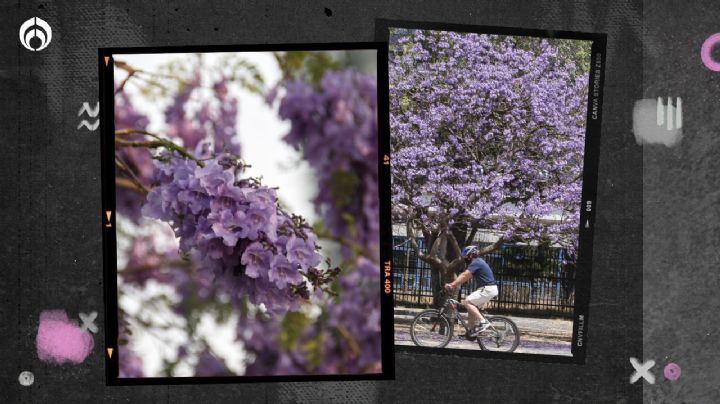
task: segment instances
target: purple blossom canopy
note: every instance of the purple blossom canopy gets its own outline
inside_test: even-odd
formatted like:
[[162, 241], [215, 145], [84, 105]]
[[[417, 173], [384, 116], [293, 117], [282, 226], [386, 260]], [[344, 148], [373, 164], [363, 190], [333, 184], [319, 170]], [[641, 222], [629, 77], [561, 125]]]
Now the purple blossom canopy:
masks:
[[507, 240], [532, 240], [561, 244], [571, 248], [576, 244], [581, 196], [588, 90], [589, 42], [421, 30], [392, 29], [391, 36], [389, 72], [392, 167], [392, 197], [395, 220], [419, 219], [429, 229], [455, 225], [497, 230]]

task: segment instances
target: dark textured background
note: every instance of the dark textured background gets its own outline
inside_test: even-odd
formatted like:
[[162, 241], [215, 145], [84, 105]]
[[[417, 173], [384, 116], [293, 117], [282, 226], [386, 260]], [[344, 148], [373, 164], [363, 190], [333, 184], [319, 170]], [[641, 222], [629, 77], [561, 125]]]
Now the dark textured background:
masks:
[[[720, 349], [718, 344], [720, 300], [718, 293], [720, 286], [720, 203], [720, 118], [717, 112], [720, 105], [720, 72], [712, 72], [703, 65], [700, 58], [700, 49], [706, 38], [720, 30], [720, 10], [716, 1], [692, 1], [692, 7], [680, 2], [669, 4], [645, 3], [643, 13], [644, 26], [643, 87], [645, 98], [668, 97], [681, 97], [683, 101], [683, 137], [679, 144], [671, 148], [660, 145], [646, 145], [643, 150], [644, 196], [643, 210], [644, 336], [643, 344], [645, 358], [657, 361], [653, 371], [658, 380], [655, 385], [646, 387], [644, 393], [646, 402], [669, 402], [720, 403]], [[663, 379], [663, 368], [670, 362], [678, 363], [682, 370], [681, 378], [673, 384]], [[720, 47], [716, 46], [713, 53], [714, 60], [720, 60]]]
[[[666, 283], [658, 298], [687, 296], [689, 292], [669, 291], [677, 277], [664, 277], [668, 267], [693, 246], [706, 247], [719, 236], [717, 224], [712, 226], [714, 238], [702, 238], [695, 232], [706, 232], [711, 208], [699, 211], [689, 205], [696, 199], [711, 204], [715, 198], [702, 194], [713, 183], [710, 133], [692, 147], [684, 142], [675, 150], [643, 149], [633, 141], [631, 116], [633, 101], [643, 97], [643, 4], [639, 1], [576, 2], [538, 1], [350, 1], [164, 1], [42, 2], [17, 0], [0, 8], [0, 96], [3, 102], [0, 111], [0, 282], [0, 402], [170, 402], [174, 403], [213, 402], [414, 402], [641, 402], [642, 383], [630, 384], [630, 356], [643, 357], [642, 310], [643, 208], [663, 213], [663, 221], [688, 233], [683, 239], [646, 225], [644, 231], [665, 253], [652, 257], [659, 266], [658, 282]], [[99, 131], [77, 130], [77, 112], [84, 101], [97, 101], [97, 47], [310, 42], [372, 41], [375, 18], [402, 19], [608, 33], [608, 43], [590, 312], [587, 320], [589, 349], [585, 366], [428, 355], [397, 354], [396, 381], [120, 387], [104, 386], [102, 295]], [[40, 310], [64, 309], [73, 317], [79, 312], [98, 311], [100, 329], [92, 355], [82, 365], [47, 365], [37, 359], [34, 344]], [[692, 378], [692, 366], [700, 364], [714, 337], [689, 336], [684, 329], [702, 324], [666, 322], [657, 318], [655, 348], [646, 345], [645, 355], [664, 355], [680, 340], [689, 352], [691, 338], [697, 343], [695, 356], [676, 360], [687, 373], [672, 388], [658, 375], [658, 385], [645, 387], [648, 395], [660, 399], [666, 394], [694, 394], [701, 382]], [[54, 31], [51, 45], [37, 54], [20, 47], [17, 29], [22, 22], [34, 15], [45, 19]], [[645, 191], [667, 195], [651, 186], [662, 188], [668, 175], [680, 186], [673, 188], [671, 201], [643, 206], [643, 159], [646, 178]], [[667, 63], [655, 67], [677, 88], [694, 88], [695, 83], [681, 81], [686, 69]], [[676, 11], [657, 11], [653, 17], [665, 24], [688, 25], [676, 19]], [[696, 115], [710, 111], [711, 91], [697, 98]], [[683, 183], [694, 170], [703, 170], [704, 188]], [[35, 373], [35, 384], [25, 388], [16, 380], [23, 369]], [[697, 305], [678, 305], [676, 315], [693, 316], [705, 307]], [[701, 263], [716, 257], [714, 248], [692, 256]], [[713, 268], [699, 263], [687, 271], [705, 273]], [[715, 77], [695, 68], [693, 79]], [[697, 52], [689, 48], [686, 59], [674, 61], [688, 64]], [[689, 47], [699, 48], [695, 38], [684, 32]], [[684, 210], [680, 217], [672, 218], [679, 206]], [[693, 159], [698, 153], [707, 157], [696, 163]]]

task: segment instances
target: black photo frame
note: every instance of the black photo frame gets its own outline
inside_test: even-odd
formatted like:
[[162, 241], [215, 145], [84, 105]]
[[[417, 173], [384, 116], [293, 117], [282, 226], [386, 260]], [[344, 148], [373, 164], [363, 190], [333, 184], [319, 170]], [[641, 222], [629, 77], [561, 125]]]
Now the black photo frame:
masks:
[[[590, 56], [590, 63], [582, 186], [580, 211], [579, 236], [573, 317], [573, 326], [571, 348], [571, 356], [551, 355], [545, 354], [494, 352], [481, 350], [476, 346], [474, 350], [466, 349], [435, 348], [407, 345], [396, 345], [396, 350], [402, 352], [449, 355], [559, 363], [584, 364], [587, 350], [587, 332], [589, 324], [589, 307], [594, 223], [597, 209], [596, 202], [602, 111], [603, 90], [607, 39], [606, 34], [488, 26], [481, 26], [432, 22], [379, 19], [376, 22], [375, 40], [389, 42], [391, 28], [410, 29], [516, 36], [523, 36], [592, 41]], [[385, 124], [390, 133], [389, 116], [388, 111], [388, 120]]]
[[104, 348], [106, 385], [158, 385], [226, 383], [329, 381], [366, 380], [385, 380], [394, 378], [394, 358], [392, 304], [392, 294], [383, 286], [386, 279], [384, 268], [380, 269], [381, 278], [379, 294], [381, 306], [382, 373], [362, 374], [335, 374], [268, 376], [183, 377], [119, 378], [118, 341], [118, 311], [117, 260], [115, 218], [115, 166], [113, 157], [115, 153], [114, 131], [114, 68], [113, 59], [115, 55], [132, 54], [235, 52], [377, 50], [378, 146], [380, 225], [380, 262], [387, 264], [391, 259], [390, 208], [390, 174], [388, 162], [389, 148], [389, 135], [387, 129], [387, 42], [356, 42], [349, 43], [264, 44], [252, 45], [219, 45], [205, 46], [100, 48], [98, 54], [101, 133], [102, 203], [104, 287], [105, 311], [105, 341]]

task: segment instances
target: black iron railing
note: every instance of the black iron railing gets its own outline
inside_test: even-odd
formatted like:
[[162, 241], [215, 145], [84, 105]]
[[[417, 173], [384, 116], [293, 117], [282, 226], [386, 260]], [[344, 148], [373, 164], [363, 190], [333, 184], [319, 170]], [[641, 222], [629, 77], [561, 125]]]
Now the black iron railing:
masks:
[[[540, 315], [572, 316], [574, 304], [574, 291], [575, 265], [563, 248], [508, 244], [493, 252], [482, 257], [491, 267], [498, 283], [499, 295], [485, 307], [491, 312]], [[394, 302], [396, 306], [429, 307], [433, 305], [433, 290], [442, 287], [440, 277], [433, 273], [429, 265], [418, 258], [404, 236], [393, 236], [393, 245]], [[461, 299], [475, 289], [474, 281], [470, 280], [462, 287], [459, 293]], [[426, 251], [423, 238], [417, 238], [418, 246], [422, 251]]]

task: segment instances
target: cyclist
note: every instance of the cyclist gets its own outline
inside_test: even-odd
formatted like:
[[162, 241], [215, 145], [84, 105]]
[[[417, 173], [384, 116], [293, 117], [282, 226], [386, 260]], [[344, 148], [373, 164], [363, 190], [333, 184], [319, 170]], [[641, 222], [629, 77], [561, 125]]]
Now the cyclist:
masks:
[[[480, 250], [475, 246], [465, 246], [461, 252], [461, 256], [464, 260], [467, 266], [466, 270], [462, 273], [452, 282], [445, 285], [446, 289], [454, 289], [467, 281], [472, 277], [474, 278], [478, 289], [466, 297], [462, 302], [463, 306], [468, 310], [468, 331], [465, 337], [472, 340], [481, 332], [488, 328], [490, 324], [482, 315], [479, 310], [489, 301], [493, 298], [498, 295], [498, 290], [494, 276], [492, 271], [488, 264], [479, 256]], [[476, 328], [475, 322], [479, 320], [479, 324]]]

